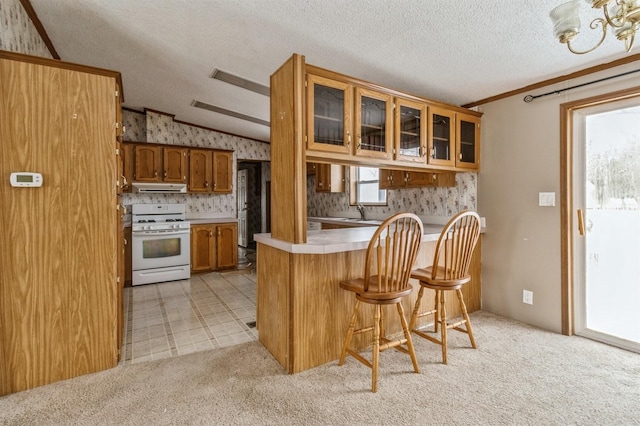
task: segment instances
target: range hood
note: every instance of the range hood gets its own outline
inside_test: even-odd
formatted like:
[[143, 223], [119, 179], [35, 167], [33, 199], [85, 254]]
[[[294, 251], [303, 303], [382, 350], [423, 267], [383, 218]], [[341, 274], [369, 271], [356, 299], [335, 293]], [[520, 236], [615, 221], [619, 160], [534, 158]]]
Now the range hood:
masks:
[[186, 193], [187, 185], [185, 184], [163, 183], [154, 183], [136, 182], [132, 183], [133, 192], [144, 193]]

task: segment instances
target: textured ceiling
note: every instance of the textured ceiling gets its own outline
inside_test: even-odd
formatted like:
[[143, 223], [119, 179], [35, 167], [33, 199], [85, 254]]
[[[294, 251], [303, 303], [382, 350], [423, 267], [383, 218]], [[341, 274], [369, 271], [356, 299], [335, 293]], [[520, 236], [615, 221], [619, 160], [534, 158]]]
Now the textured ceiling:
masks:
[[[573, 55], [553, 38], [548, 12], [562, 0], [461, 0], [436, 2], [431, 0], [51, 0], [30, 0], [62, 60], [116, 70], [122, 72], [127, 107], [141, 110], [147, 108], [174, 114], [176, 119], [264, 141], [270, 140], [268, 127], [191, 106], [193, 99], [269, 121], [269, 98], [208, 77], [215, 67], [268, 86], [269, 76], [295, 52], [304, 55], [308, 63], [411, 93], [458, 105], [469, 103], [531, 84], [626, 56], [622, 45], [611, 35], [602, 47], [587, 55]], [[583, 24], [584, 43], [598, 38]], [[583, 5], [585, 19], [596, 17], [595, 12]]]

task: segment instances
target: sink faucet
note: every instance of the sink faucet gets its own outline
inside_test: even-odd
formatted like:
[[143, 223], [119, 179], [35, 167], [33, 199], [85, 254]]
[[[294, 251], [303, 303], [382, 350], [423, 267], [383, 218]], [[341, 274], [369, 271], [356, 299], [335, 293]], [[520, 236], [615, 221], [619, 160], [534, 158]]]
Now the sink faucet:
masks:
[[357, 207], [358, 212], [359, 210], [360, 216], [362, 221], [366, 220], [365, 210], [363, 205], [362, 204], [358, 204]]

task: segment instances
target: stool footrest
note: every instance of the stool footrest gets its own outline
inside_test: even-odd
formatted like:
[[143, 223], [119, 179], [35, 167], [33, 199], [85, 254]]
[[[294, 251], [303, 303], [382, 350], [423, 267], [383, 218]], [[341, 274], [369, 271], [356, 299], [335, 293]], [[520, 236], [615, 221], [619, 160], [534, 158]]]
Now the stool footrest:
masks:
[[350, 349], [348, 349], [347, 352], [356, 359], [362, 363], [370, 368], [373, 368], [373, 366], [371, 362], [365, 358], [363, 357], [358, 353]]

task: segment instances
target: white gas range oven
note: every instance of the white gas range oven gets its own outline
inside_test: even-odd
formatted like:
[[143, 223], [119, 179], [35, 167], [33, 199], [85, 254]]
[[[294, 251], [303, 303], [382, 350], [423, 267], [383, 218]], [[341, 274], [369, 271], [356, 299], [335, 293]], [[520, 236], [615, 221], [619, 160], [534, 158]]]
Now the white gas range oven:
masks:
[[132, 208], [132, 286], [160, 282], [186, 279], [190, 278], [190, 224], [186, 219], [186, 207], [182, 204], [134, 204]]

